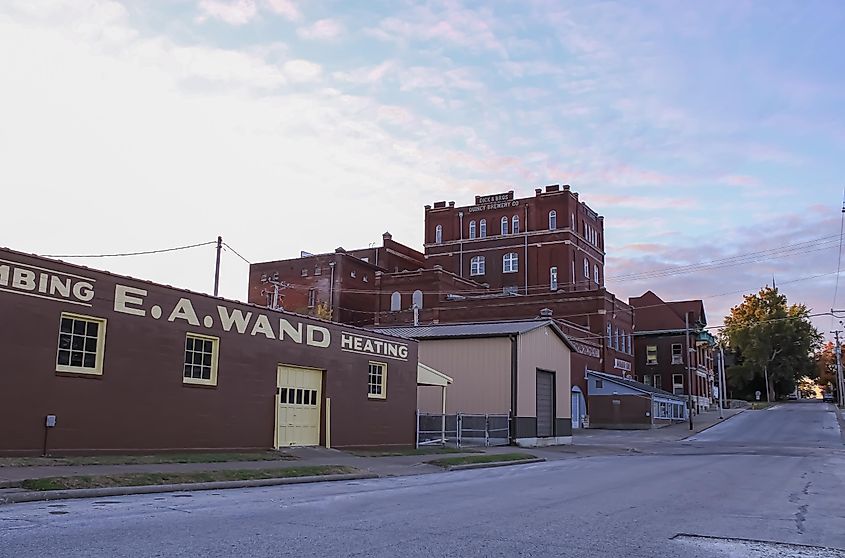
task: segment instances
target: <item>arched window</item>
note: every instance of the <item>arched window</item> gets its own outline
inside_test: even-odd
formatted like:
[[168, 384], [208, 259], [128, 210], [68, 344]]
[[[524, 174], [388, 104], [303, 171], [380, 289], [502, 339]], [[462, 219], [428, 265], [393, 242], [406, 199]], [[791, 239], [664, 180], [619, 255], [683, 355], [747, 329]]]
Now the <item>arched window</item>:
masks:
[[554, 267], [550, 267], [550, 291], [554, 291], [558, 290], [558, 270], [556, 266], [552, 266]]
[[518, 272], [518, 254], [513, 252], [512, 253], [508, 253], [503, 256], [503, 272], [505, 273]]
[[508, 233], [508, 218], [506, 217], [502, 217], [501, 222], [501, 234], [503, 235], [507, 235]]
[[485, 275], [485, 256], [476, 256], [471, 259], [470, 264], [470, 276]]
[[401, 294], [397, 291], [392, 293], [391, 298], [390, 310], [395, 312], [401, 310]]
[[594, 265], [594, 279], [595, 283], [599, 284], [600, 282], [600, 278], [598, 264]]
[[469, 224], [469, 239], [475, 239], [476, 237], [476, 223], [473, 219]]
[[557, 217], [556, 212], [557, 211], [553, 210], [549, 212], [548, 221], [548, 226], [549, 230], [555, 230], [557, 227]]
[[412, 296], [412, 305], [418, 308], [421, 309], [423, 308], [423, 293], [419, 290], [415, 290]]
[[435, 243], [439, 244], [442, 243], [442, 237], [443, 229], [442, 225], [437, 225], [435, 229]]
[[479, 237], [482, 238], [486, 238], [487, 234], [487, 226], [486, 219], [481, 219], [479, 223]]
[[519, 234], [520, 230], [519, 216], [515, 215], [512, 218], [512, 222], [511, 233], [514, 234]]
[[590, 266], [588, 261], [585, 257], [584, 262], [584, 275], [588, 280], [590, 277]]

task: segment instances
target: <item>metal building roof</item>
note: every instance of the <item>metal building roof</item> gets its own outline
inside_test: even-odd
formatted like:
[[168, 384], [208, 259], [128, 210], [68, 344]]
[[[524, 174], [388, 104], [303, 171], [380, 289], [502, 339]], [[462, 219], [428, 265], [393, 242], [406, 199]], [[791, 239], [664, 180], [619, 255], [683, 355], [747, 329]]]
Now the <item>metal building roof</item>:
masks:
[[373, 331], [387, 335], [417, 340], [434, 339], [497, 337], [523, 334], [542, 327], [549, 326], [570, 349], [575, 350], [568, 338], [554, 321], [547, 319], [539, 319], [537, 320], [510, 321], [427, 325], [415, 326], [399, 326], [379, 328], [374, 328]]
[[680, 400], [686, 400], [687, 396], [680, 396], [658, 388], [639, 382], [635, 380], [611, 374], [596, 371], [588, 370], [586, 375], [593, 376], [615, 383], [619, 385], [626, 386], [632, 389], [665, 397]]

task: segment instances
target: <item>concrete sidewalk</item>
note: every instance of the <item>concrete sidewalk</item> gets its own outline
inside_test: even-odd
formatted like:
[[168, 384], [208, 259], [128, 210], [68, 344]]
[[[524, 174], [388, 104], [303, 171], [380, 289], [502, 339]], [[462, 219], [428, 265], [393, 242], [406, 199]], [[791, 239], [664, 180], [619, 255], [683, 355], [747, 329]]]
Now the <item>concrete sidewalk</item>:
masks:
[[[723, 413], [724, 419], [719, 419], [719, 411], [709, 411], [693, 416], [693, 429], [690, 430], [688, 421], [657, 429], [645, 430], [614, 430], [592, 429], [576, 430], [573, 439], [573, 445], [578, 446], [620, 446], [634, 448], [639, 444], [645, 444], [665, 442], [677, 442], [703, 431], [745, 411], [745, 409], [725, 409]], [[764, 412], [762, 411], [747, 411], [751, 412]]]
[[[385, 476], [409, 475], [443, 471], [441, 467], [428, 463], [443, 458], [476, 455], [480, 453], [451, 453], [378, 457], [365, 457], [338, 450], [315, 447], [285, 449], [286, 454], [292, 455], [297, 459], [274, 461], [239, 461], [204, 463], [181, 463], [114, 465], [62, 465], [38, 466], [0, 467], [0, 488], [28, 479], [55, 477], [111, 475], [134, 473], [182, 473], [227, 470], [283, 469], [307, 466], [328, 465], [337, 465], [353, 467], [364, 472]], [[505, 446], [484, 449], [486, 454], [505, 453], [533, 453], [530, 449]]]

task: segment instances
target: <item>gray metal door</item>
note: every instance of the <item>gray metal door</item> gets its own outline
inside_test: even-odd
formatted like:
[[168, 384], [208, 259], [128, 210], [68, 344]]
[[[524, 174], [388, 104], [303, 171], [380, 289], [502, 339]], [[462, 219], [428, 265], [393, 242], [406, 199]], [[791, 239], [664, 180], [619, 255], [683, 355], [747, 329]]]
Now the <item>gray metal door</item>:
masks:
[[548, 437], [553, 436], [554, 416], [554, 373], [537, 370], [536, 383], [536, 403], [537, 425], [537, 437]]

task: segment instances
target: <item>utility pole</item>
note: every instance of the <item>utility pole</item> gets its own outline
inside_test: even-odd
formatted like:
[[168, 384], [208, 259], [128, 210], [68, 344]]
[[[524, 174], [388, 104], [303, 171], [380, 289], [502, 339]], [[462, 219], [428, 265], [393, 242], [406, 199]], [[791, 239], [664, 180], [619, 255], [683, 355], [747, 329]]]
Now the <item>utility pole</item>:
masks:
[[219, 292], [219, 280], [220, 268], [222, 245], [223, 241], [221, 236], [217, 236], [216, 255], [215, 275], [214, 282], [214, 296], [217, 297]]
[[726, 380], [725, 363], [724, 348], [720, 343], [720, 394], [721, 406], [724, 407], [727, 400], [727, 384]]
[[692, 389], [691, 358], [691, 351], [689, 339], [689, 313], [685, 311], [685, 340], [686, 350], [687, 372], [688, 409], [689, 419], [689, 429], [694, 430], [693, 421], [693, 412]]

